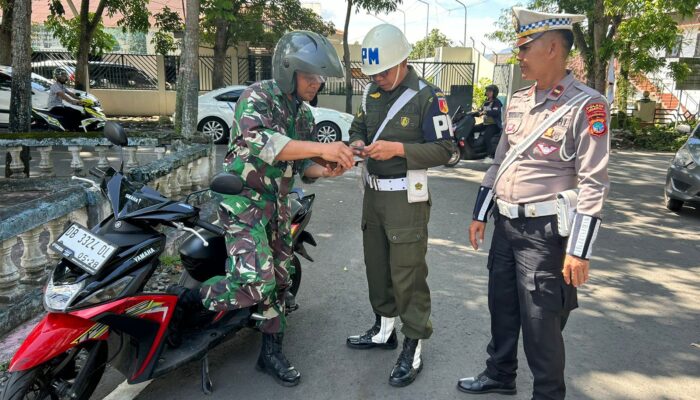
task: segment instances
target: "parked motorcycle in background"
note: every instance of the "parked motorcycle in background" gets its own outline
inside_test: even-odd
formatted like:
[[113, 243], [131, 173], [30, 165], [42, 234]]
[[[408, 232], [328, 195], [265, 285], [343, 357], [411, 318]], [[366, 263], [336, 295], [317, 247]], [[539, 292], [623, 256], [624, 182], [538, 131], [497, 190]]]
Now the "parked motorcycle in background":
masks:
[[[455, 111], [452, 117], [452, 121], [454, 129], [455, 138], [460, 153], [459, 158], [454, 157], [450, 160], [451, 166], [456, 165], [460, 159], [465, 160], [477, 160], [486, 158], [488, 155], [489, 144], [487, 143], [483, 133], [474, 131], [476, 123], [476, 117], [480, 115], [478, 111], [466, 112], [460, 105]], [[495, 148], [501, 136], [502, 132], [497, 133], [499, 134], [493, 136], [491, 145]]]
[[[166, 293], [144, 293], [144, 287], [160, 264], [159, 258], [165, 249], [166, 235], [156, 228], [164, 226], [191, 233], [179, 250], [184, 269], [179, 283], [194, 290], [211, 277], [224, 274], [227, 255], [223, 228], [200, 219], [200, 210], [189, 203], [190, 195], [183, 201], [168, 199], [150, 187], [131, 181], [119, 171], [110, 167], [105, 170], [94, 169], [89, 172], [99, 180], [99, 184], [89, 179], [73, 177], [92, 185], [105, 195], [113, 213], [91, 229], [73, 223], [50, 247], [63, 256], [49, 276], [44, 295], [44, 306], [48, 313], [29, 334], [12, 359], [8, 369], [9, 375], [0, 394], [0, 400], [35, 399], [88, 399], [98, 385], [108, 363], [121, 372], [131, 384], [142, 382], [161, 376], [193, 360], [201, 360], [202, 391], [212, 393], [207, 352], [244, 327], [254, 327], [256, 320], [265, 319], [254, 307], [222, 312], [199, 311], [184, 318], [172, 317], [185, 315], [177, 295]], [[310, 220], [314, 196], [297, 191], [297, 198], [292, 201], [293, 217], [292, 221], [293, 247], [296, 253], [312, 261], [303, 244], [317, 245], [312, 236], [305, 229]], [[222, 173], [211, 180], [211, 192], [234, 195], [242, 191], [243, 183], [238, 176]], [[128, 141], [124, 130], [115, 122], [106, 122], [104, 134], [114, 145], [125, 146]], [[299, 289], [302, 268], [298, 258], [294, 255], [295, 272], [290, 291], [295, 295]]]

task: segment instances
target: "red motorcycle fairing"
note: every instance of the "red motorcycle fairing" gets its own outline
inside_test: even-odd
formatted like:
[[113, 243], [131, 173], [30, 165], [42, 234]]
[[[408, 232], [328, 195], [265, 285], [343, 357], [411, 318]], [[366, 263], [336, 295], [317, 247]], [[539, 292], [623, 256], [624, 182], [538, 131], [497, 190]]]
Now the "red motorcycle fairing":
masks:
[[33, 368], [51, 359], [88, 340], [106, 340], [109, 335], [109, 325], [94, 321], [105, 315], [120, 315], [134, 319], [150, 321], [157, 324], [158, 328], [148, 351], [136, 372], [129, 378], [134, 379], [144, 372], [153, 359], [163, 339], [177, 302], [177, 297], [173, 295], [153, 294], [124, 298], [92, 307], [67, 313], [49, 313], [38, 323], [24, 341], [12, 359], [9, 368], [10, 372], [26, 370]]

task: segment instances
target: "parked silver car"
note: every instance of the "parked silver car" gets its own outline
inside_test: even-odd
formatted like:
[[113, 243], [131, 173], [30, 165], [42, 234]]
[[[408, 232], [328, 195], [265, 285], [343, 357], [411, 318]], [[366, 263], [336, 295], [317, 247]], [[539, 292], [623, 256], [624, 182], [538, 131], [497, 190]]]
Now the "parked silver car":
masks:
[[[686, 142], [678, 151], [675, 155], [668, 169], [667, 174], [664, 196], [666, 207], [670, 210], [676, 212], [680, 211], [685, 203], [692, 203], [700, 205], [700, 124], [698, 124]], [[682, 133], [690, 133], [690, 126], [686, 125], [679, 125], [678, 131]]]

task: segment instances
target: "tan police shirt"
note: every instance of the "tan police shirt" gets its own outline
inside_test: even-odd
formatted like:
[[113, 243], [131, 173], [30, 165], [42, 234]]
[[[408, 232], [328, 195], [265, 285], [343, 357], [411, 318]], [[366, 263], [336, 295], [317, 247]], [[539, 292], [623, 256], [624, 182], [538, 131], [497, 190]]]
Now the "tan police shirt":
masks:
[[568, 100], [582, 92], [591, 97], [586, 101], [573, 108], [549, 128], [525, 151], [510, 165], [500, 178], [494, 191], [495, 197], [511, 203], [523, 204], [555, 199], [558, 192], [575, 188], [579, 189], [577, 213], [599, 218], [609, 188], [608, 165], [610, 144], [609, 127], [609, 109], [606, 99], [598, 92], [577, 81], [569, 71], [565, 78], [547, 92], [537, 90], [536, 85], [515, 92], [507, 108], [503, 134], [496, 151], [494, 162], [485, 175], [482, 186], [492, 188], [498, 170], [508, 151], [522, 141], [559, 107], [564, 105]]

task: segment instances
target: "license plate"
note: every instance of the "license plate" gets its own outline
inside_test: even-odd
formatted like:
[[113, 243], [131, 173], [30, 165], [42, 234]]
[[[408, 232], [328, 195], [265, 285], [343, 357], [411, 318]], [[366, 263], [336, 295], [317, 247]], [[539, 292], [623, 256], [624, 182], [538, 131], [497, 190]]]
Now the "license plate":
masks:
[[77, 224], [72, 224], [51, 246], [53, 250], [59, 252], [62, 256], [75, 264], [90, 274], [95, 275], [116, 251], [117, 247]]

